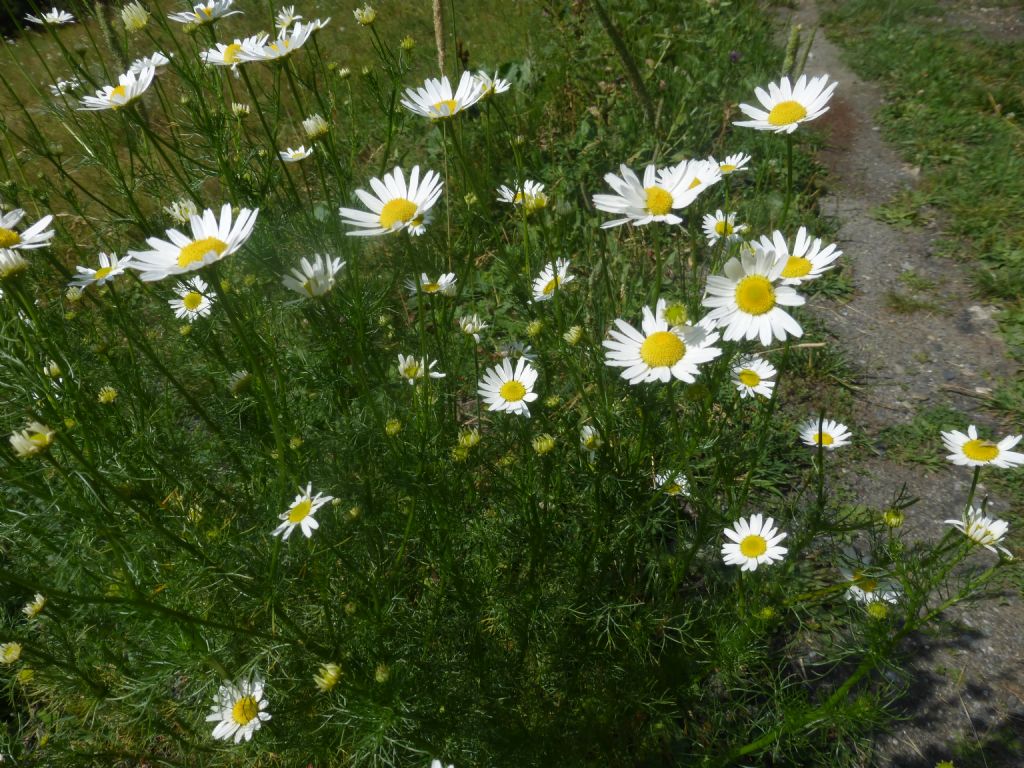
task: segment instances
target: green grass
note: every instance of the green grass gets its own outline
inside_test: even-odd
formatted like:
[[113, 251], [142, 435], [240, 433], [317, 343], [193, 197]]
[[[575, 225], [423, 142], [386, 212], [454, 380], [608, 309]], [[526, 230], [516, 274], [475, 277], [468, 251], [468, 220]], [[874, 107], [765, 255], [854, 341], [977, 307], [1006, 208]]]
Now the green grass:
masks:
[[[1024, 67], [1024, 42], [995, 40], [943, 21], [943, 7], [931, 0], [900, 0], [884, 3], [856, 0], [839, 5], [823, 1], [824, 21], [832, 36], [843, 46], [850, 62], [860, 75], [881, 82], [887, 99], [878, 116], [887, 139], [895, 143], [907, 161], [921, 168], [921, 181], [917, 189], [903, 193], [877, 211], [882, 220], [909, 227], [923, 223], [924, 206], [934, 210], [950, 239], [944, 250], [969, 266], [979, 293], [1001, 305], [999, 324], [1011, 353], [1024, 360], [1024, 219], [1019, 215], [1024, 198], [1024, 95], [1019, 76]], [[1009, 381], [997, 399], [1019, 425], [1024, 419], [1024, 383]], [[912, 297], [896, 296], [892, 304], [910, 312], [918, 307]]]

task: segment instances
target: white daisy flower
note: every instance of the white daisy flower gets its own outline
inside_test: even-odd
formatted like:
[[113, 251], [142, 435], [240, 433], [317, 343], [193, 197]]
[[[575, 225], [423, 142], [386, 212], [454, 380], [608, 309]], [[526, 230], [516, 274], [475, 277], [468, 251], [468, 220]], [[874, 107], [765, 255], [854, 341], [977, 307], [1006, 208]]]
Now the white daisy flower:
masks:
[[333, 497], [319, 493], [313, 495], [311, 483], [307, 483], [305, 490], [300, 487], [299, 492], [288, 509], [280, 515], [281, 524], [270, 535], [281, 535], [283, 540], [287, 540], [295, 528], [299, 527], [306, 538], [310, 538], [319, 525], [313, 516], [321, 507], [333, 500]]
[[833, 267], [835, 261], [843, 254], [834, 243], [822, 248], [821, 238], [811, 238], [808, 233], [806, 227], [800, 227], [791, 249], [781, 231], [776, 230], [770, 239], [766, 236], [762, 236], [759, 241], [752, 241], [751, 245], [758, 251], [772, 252], [777, 260], [783, 261], [784, 265], [781, 275], [783, 285], [797, 285], [817, 278]]
[[801, 123], [815, 119], [828, 110], [828, 103], [836, 86], [836, 82], [828, 83], [828, 74], [808, 80], [806, 75], [801, 75], [795, 84], [791, 85], [789, 78], [784, 76], [779, 83], [769, 83], [768, 92], [759, 87], [754, 91], [763, 109], [746, 104], [739, 104], [740, 110], [752, 120], [735, 122], [734, 125], [783, 133], [793, 133]]
[[360, 236], [370, 236], [406, 230], [413, 235], [424, 234], [429, 211], [441, 195], [443, 183], [439, 175], [433, 171], [427, 171], [421, 181], [419, 175], [419, 166], [413, 166], [407, 186], [402, 169], [398, 167], [381, 179], [373, 178], [369, 181], [375, 195], [358, 188], [355, 194], [370, 211], [365, 211], [343, 207], [338, 210], [345, 224], [361, 228], [346, 234]]
[[198, 208], [193, 200], [185, 198], [178, 201], [173, 202], [168, 206], [164, 208], [164, 211], [179, 224], [188, 224], [193, 216], [198, 214]]
[[325, 118], [318, 113], [316, 113], [302, 120], [303, 129], [306, 135], [310, 140], [315, 140], [325, 135], [329, 132], [329, 125]]
[[305, 257], [301, 259], [300, 266], [293, 269], [291, 275], [285, 275], [282, 279], [284, 286], [298, 293], [308, 297], [316, 297], [324, 295], [332, 289], [335, 283], [335, 275], [345, 266], [345, 262], [340, 259], [316, 253], [312, 262]]
[[507, 80], [498, 77], [497, 71], [493, 77], [484, 71], [477, 71], [475, 77], [482, 89], [481, 98], [487, 98], [492, 95], [507, 92], [512, 84]]
[[421, 273], [420, 277], [415, 281], [410, 279], [405, 281], [405, 287], [411, 294], [415, 295], [419, 292], [429, 295], [439, 294], [440, 295], [450, 296], [454, 295], [457, 279], [454, 273], [446, 273], [442, 274], [435, 280], [431, 280], [426, 273]]
[[[231, 44], [216, 43], [215, 48], [203, 51], [200, 56], [204, 64], [215, 66], [229, 66], [236, 69], [239, 64], [248, 61], [252, 61], [264, 47], [269, 39], [269, 34], [261, 33], [241, 39], [236, 38]], [[242, 55], [244, 51], [249, 53], [248, 57]]]
[[1001, 468], [1014, 468], [1024, 464], [1024, 454], [1010, 450], [1022, 440], [1022, 435], [1012, 435], [1005, 437], [997, 443], [979, 438], [976, 426], [970, 425], [966, 434], [959, 431], [942, 432], [941, 436], [946, 449], [951, 452], [946, 458], [956, 465], [974, 467], [990, 465]]
[[284, 7], [276, 14], [275, 24], [279, 30], [285, 30], [295, 22], [304, 18], [299, 14], [295, 14], [295, 5]]
[[583, 449], [589, 452], [590, 460], [593, 461], [596, 457], [596, 453], [603, 445], [603, 441], [597, 429], [591, 425], [583, 425], [580, 430], [580, 442]]
[[212, 1], [194, 5], [192, 11], [180, 12], [167, 15], [169, 19], [183, 24], [191, 24], [199, 26], [207, 24], [224, 17], [242, 13], [238, 10], [230, 10], [234, 0], [210, 0]]
[[37, 421], [30, 421], [22, 431], [16, 431], [9, 437], [9, 441], [16, 455], [20, 458], [26, 458], [42, 452], [51, 445], [55, 437], [55, 432], [45, 425]]
[[1000, 544], [1008, 530], [1008, 524], [1005, 520], [989, 518], [983, 514], [983, 509], [968, 508], [963, 519], [949, 519], [944, 522], [955, 527], [970, 539], [997, 554], [1001, 550], [1008, 558], [1013, 559], [1012, 553], [1005, 547]]
[[722, 161], [716, 161], [713, 156], [708, 158], [709, 162], [717, 164], [722, 175], [728, 175], [745, 169], [751, 159], [750, 155], [743, 153], [729, 155]]
[[730, 541], [722, 545], [721, 554], [726, 565], [741, 565], [741, 571], [754, 571], [761, 565], [770, 564], [783, 559], [788, 550], [777, 545], [788, 535], [775, 527], [773, 518], [763, 519], [761, 514], [754, 514], [748, 519], [741, 518], [730, 528], [724, 529], [723, 533]]
[[148, 11], [138, 2], [134, 0], [121, 8], [121, 15], [123, 24], [128, 31], [136, 32], [145, 28], [148, 23], [150, 15]]
[[226, 202], [222, 207], [219, 222], [211, 209], [204, 210], [202, 216], [192, 215], [190, 222], [193, 236], [189, 237], [175, 229], [166, 230], [167, 240], [153, 237], [146, 240], [152, 251], [130, 251], [128, 255], [132, 258], [131, 268], [138, 270], [143, 281], [157, 281], [169, 276], [194, 271], [234, 253], [242, 247], [251, 235], [259, 210], [241, 209], [233, 222], [231, 205]]
[[677, 182], [686, 189], [693, 199], [706, 189], [720, 181], [722, 177], [721, 170], [717, 164], [706, 159], [693, 159], [683, 161], [676, 165], [659, 171], [658, 179], [667, 184], [672, 183], [669, 179], [678, 178]]
[[77, 109], [81, 111], [93, 111], [110, 109], [114, 110], [122, 108], [141, 96], [151, 85], [155, 72], [155, 68], [147, 67], [140, 71], [137, 77], [135, 72], [129, 72], [119, 75], [118, 80], [119, 84], [115, 86], [106, 85], [93, 96], [86, 96], [81, 99], [81, 104]]
[[214, 738], [224, 740], [233, 739], [236, 744], [243, 740], [250, 741], [255, 731], [259, 730], [264, 722], [271, 719], [271, 715], [266, 711], [267, 702], [263, 697], [263, 681], [256, 677], [240, 681], [238, 685], [226, 682], [220, 686], [210, 714], [205, 719], [209, 722], [219, 722], [212, 733]]
[[487, 404], [489, 411], [502, 411], [530, 418], [528, 403], [533, 402], [538, 396], [533, 390], [538, 376], [537, 372], [524, 357], [519, 359], [514, 370], [509, 358], [505, 357], [500, 364], [487, 370], [478, 386], [478, 393]]
[[720, 336], [702, 323], [673, 326], [657, 316], [663, 311], [665, 302], [660, 298], [654, 313], [648, 306], [643, 308], [642, 330], [638, 331], [621, 319], [614, 320], [616, 328], [610, 331], [610, 338], [602, 342], [606, 350], [605, 365], [626, 369], [621, 374], [631, 385], [659, 381], [666, 383], [675, 378], [688, 383], [694, 383], [699, 366], [719, 356], [722, 350], [713, 346]]
[[760, 339], [762, 346], [769, 346], [773, 338], [783, 341], [790, 335], [798, 338], [803, 334], [800, 325], [781, 307], [802, 305], [805, 301], [791, 286], [775, 285], [786, 263], [776, 261], [773, 253], [757, 253], [744, 253], [741, 258], [731, 258], [724, 266], [725, 277], [712, 275], [707, 278], [706, 291], [701, 305], [712, 309], [705, 318], [726, 329], [722, 338], [727, 341]]
[[23, 232], [18, 232], [14, 229], [25, 215], [25, 210], [18, 208], [5, 213], [0, 213], [0, 249], [15, 250], [24, 250], [40, 248], [48, 245], [55, 233], [53, 229], [47, 229], [53, 219], [53, 215], [46, 215]]
[[312, 146], [308, 149], [303, 145], [296, 149], [290, 148], [279, 152], [281, 159], [287, 163], [295, 163], [307, 158], [312, 155], [314, 150]]
[[442, 119], [451, 117], [473, 105], [484, 96], [484, 86], [477, 77], [468, 71], [464, 71], [454, 95], [450, 82], [445, 75], [438, 79], [430, 78], [425, 81], [423, 86], [415, 89], [407, 88], [401, 104], [412, 112], [431, 119]]
[[727, 214], [719, 209], [713, 214], [707, 214], [703, 217], [702, 226], [709, 245], [715, 245], [721, 238], [728, 242], [736, 242], [744, 240], [743, 233], [749, 228], [744, 224], [736, 225], [735, 220], [737, 215], [734, 211]]
[[800, 438], [805, 445], [817, 448], [819, 445], [829, 451], [851, 444], [852, 435], [846, 426], [834, 420], [812, 417], [801, 424], [799, 428]]
[[72, 77], [66, 80], [58, 80], [56, 83], [49, 86], [50, 91], [55, 96], [63, 96], [74, 90], [78, 89], [82, 82], [76, 77]]
[[317, 673], [313, 676], [314, 682], [318, 690], [324, 693], [328, 692], [333, 689], [340, 679], [342, 675], [342, 670], [339, 664], [333, 662], [321, 664]]
[[778, 372], [773, 365], [762, 358], [748, 357], [740, 360], [733, 368], [733, 382], [742, 398], [752, 397], [759, 395], [771, 399], [775, 382], [771, 380]]
[[570, 260], [559, 258], [556, 262], [547, 264], [533, 283], [533, 300], [537, 302], [550, 300], [558, 290], [576, 278], [567, 272], [570, 265]]
[[120, 260], [115, 254], [100, 253], [98, 258], [99, 262], [99, 267], [95, 269], [76, 265], [77, 274], [68, 285], [85, 289], [90, 285], [102, 285], [113, 280], [114, 277], [121, 275], [130, 264], [130, 256]]
[[438, 361], [429, 361], [424, 356], [418, 359], [411, 355], [407, 356], [398, 353], [398, 372], [411, 386], [426, 377], [437, 379], [444, 378], [447, 374], [433, 370]]
[[502, 185], [497, 190], [499, 201], [523, 208], [524, 212], [529, 215], [547, 206], [549, 200], [544, 190], [544, 184], [530, 180], [526, 180], [521, 185], [517, 184], [512, 187]]
[[0, 248], [0, 280], [6, 279], [23, 271], [29, 267], [29, 263], [16, 251], [4, 248]]
[[477, 314], [460, 317], [458, 321], [459, 326], [462, 332], [472, 336], [475, 342], [479, 343], [480, 339], [480, 332], [488, 327], [487, 323], [481, 321]]
[[678, 496], [689, 497], [689, 482], [687, 477], [681, 472], [671, 470], [656, 474], [654, 480], [655, 487], [670, 496]]
[[616, 195], [598, 194], [593, 196], [593, 205], [600, 211], [619, 214], [620, 218], [602, 223], [602, 228], [609, 228], [628, 223], [641, 226], [654, 222], [662, 222], [674, 225], [683, 221], [671, 211], [687, 207], [710, 182], [698, 180], [698, 171], [705, 169], [685, 161], [676, 166], [659, 170], [653, 164], [646, 167], [642, 183], [632, 170], [624, 164], [620, 166], [621, 177], [609, 172], [604, 178]]
[[213, 302], [216, 298], [216, 293], [210, 290], [206, 282], [201, 277], [197, 276], [186, 282], [176, 284], [174, 290], [178, 294], [178, 298], [167, 301], [178, 319], [185, 319], [190, 323], [201, 317], [205, 317], [210, 314]]
[[47, 601], [45, 596], [40, 593], [36, 593], [32, 601], [25, 604], [22, 608], [22, 612], [29, 621], [36, 618], [43, 610]]
[[368, 4], [365, 4], [364, 6], [353, 11], [354, 17], [359, 24], [363, 26], [369, 26], [373, 24], [376, 19], [376, 12], [374, 8]]
[[276, 39], [260, 47], [252, 46], [244, 46], [237, 54], [239, 61], [274, 61], [285, 57], [301, 48], [308, 40], [313, 33], [327, 24], [330, 20], [322, 21], [318, 20], [307, 23], [297, 22], [288, 30], [283, 30]]
[[137, 75], [147, 68], [152, 68], [155, 70], [165, 66], [170, 63], [170, 58], [161, 52], [155, 52], [149, 56], [137, 59], [133, 61], [128, 71]]
[[[431, 763], [431, 768], [445, 768], [441, 761], [437, 759], [433, 759]], [[454, 765], [448, 765], [447, 768], [454, 768]]]
[[70, 13], [53, 7], [49, 12], [42, 13], [39, 17], [29, 14], [25, 16], [26, 20], [33, 23], [43, 25], [61, 25], [75, 22], [74, 16]]
[[897, 603], [901, 591], [897, 583], [891, 579], [878, 576], [872, 573], [868, 565], [863, 564], [852, 569], [846, 568], [840, 568], [844, 580], [850, 584], [846, 593], [847, 599], [853, 600], [861, 604], [868, 604], [876, 602], [883, 602], [893, 604]]

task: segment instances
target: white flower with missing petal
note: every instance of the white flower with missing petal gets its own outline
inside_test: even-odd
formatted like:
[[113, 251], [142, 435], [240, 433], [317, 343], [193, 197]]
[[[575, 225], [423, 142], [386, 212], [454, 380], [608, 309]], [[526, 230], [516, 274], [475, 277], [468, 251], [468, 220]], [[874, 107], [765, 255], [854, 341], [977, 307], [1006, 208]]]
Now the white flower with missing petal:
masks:
[[505, 185], [500, 186], [497, 190], [499, 201], [519, 207], [528, 215], [546, 207], [549, 199], [544, 190], [544, 184], [529, 179], [520, 184], [514, 184], [512, 188]]
[[811, 238], [805, 227], [800, 226], [791, 249], [781, 231], [776, 230], [770, 239], [766, 236], [762, 236], [759, 241], [750, 242], [756, 252], [771, 252], [777, 260], [782, 261], [784, 265], [781, 275], [781, 284], [794, 286], [817, 278], [833, 267], [835, 261], [843, 254], [834, 243], [823, 247], [821, 238]]
[[472, 336], [475, 342], [479, 343], [480, 339], [480, 332], [488, 327], [487, 323], [481, 321], [477, 314], [460, 317], [458, 323], [462, 332]]
[[211, 735], [216, 739], [226, 740], [233, 739], [236, 744], [243, 740], [250, 741], [255, 732], [261, 728], [263, 722], [270, 720], [271, 716], [266, 710], [268, 703], [263, 697], [264, 689], [262, 680], [256, 677], [244, 680], [237, 684], [226, 682], [220, 686], [210, 713], [205, 719], [209, 722], [218, 722]]
[[970, 425], [966, 434], [956, 430], [940, 433], [946, 449], [951, 452], [946, 458], [956, 465], [974, 467], [990, 465], [1001, 468], [1014, 468], [1024, 464], [1024, 454], [1010, 450], [1022, 440], [1022, 435], [1011, 435], [1004, 438], [997, 443], [979, 438], [976, 426]]
[[558, 290], [576, 278], [568, 272], [570, 264], [569, 260], [559, 258], [556, 262], [547, 264], [533, 283], [533, 301], [538, 302], [550, 300]]
[[943, 522], [955, 527], [974, 542], [997, 554], [1001, 551], [1009, 558], [1013, 559], [1012, 553], [1005, 547], [1000, 544], [1008, 530], [1008, 523], [1000, 519], [990, 518], [984, 515], [984, 510], [969, 507], [961, 520], [948, 519]]
[[355, 194], [369, 210], [365, 211], [343, 207], [338, 210], [345, 224], [360, 228], [346, 234], [357, 236], [371, 236], [407, 230], [411, 235], [422, 235], [425, 231], [429, 211], [441, 196], [443, 183], [435, 171], [427, 171], [421, 180], [418, 166], [414, 166], [407, 185], [402, 169], [398, 167], [381, 179], [372, 178], [369, 183], [375, 194], [371, 194], [362, 189], [357, 189]]
[[[204, 64], [211, 66], [228, 66], [235, 70], [238, 65], [247, 61], [255, 60], [256, 52], [261, 51], [270, 37], [265, 32], [242, 39], [236, 38], [231, 44], [216, 43], [215, 48], [204, 51], [199, 55]], [[243, 56], [243, 51], [250, 52], [250, 57]]]
[[475, 76], [482, 89], [482, 93], [481, 98], [485, 99], [492, 95], [507, 92], [512, 84], [507, 80], [498, 77], [497, 71], [493, 76], [484, 71], [478, 71]]
[[170, 58], [161, 52], [155, 52], [149, 56], [136, 59], [131, 65], [128, 71], [137, 75], [141, 73], [144, 69], [151, 68], [155, 70], [165, 66], [170, 63]]
[[272, 532], [272, 536], [281, 535], [283, 540], [287, 540], [296, 527], [299, 527], [306, 538], [310, 538], [319, 525], [313, 516], [321, 507], [333, 500], [333, 497], [319, 493], [313, 494], [312, 489], [312, 484], [308, 483], [305, 489], [299, 488], [299, 493], [287, 510], [280, 515], [281, 524]]
[[416, 281], [410, 279], [405, 281], [405, 287], [413, 296], [420, 292], [427, 295], [438, 295], [451, 296], [455, 294], [457, 278], [454, 273], [445, 273], [440, 275], [436, 280], [432, 280], [426, 273], [422, 273]]
[[285, 163], [295, 163], [307, 158], [312, 155], [314, 150], [312, 146], [308, 149], [301, 145], [299, 148], [294, 149], [290, 147], [283, 151], [278, 152], [281, 158]]
[[295, 13], [295, 6], [291, 5], [283, 8], [277, 12], [275, 22], [275, 26], [280, 30], [286, 30], [295, 22], [302, 19], [302, 15]]
[[212, 0], [212, 1], [194, 5], [192, 11], [180, 12], [167, 15], [169, 19], [183, 24], [192, 24], [198, 26], [208, 24], [220, 18], [242, 13], [238, 10], [230, 10], [234, 0]]
[[713, 156], [708, 158], [709, 161], [718, 165], [722, 175], [728, 175], [745, 169], [751, 159], [750, 155], [743, 153], [729, 155], [722, 161], [716, 161]]
[[54, 7], [49, 11], [41, 14], [39, 17], [29, 14], [25, 16], [26, 20], [33, 23], [43, 25], [60, 25], [72, 23], [76, 20], [72, 14]]
[[398, 374], [412, 386], [427, 377], [437, 379], [444, 378], [447, 374], [433, 370], [437, 364], [437, 360], [431, 361], [424, 357], [417, 358], [412, 355], [408, 356], [398, 353]]
[[724, 529], [723, 533], [731, 541], [724, 543], [720, 552], [726, 565], [741, 565], [741, 571], [754, 571], [761, 565], [771, 564], [783, 559], [788, 550], [778, 545], [788, 534], [775, 528], [773, 517], [764, 520], [762, 514], [754, 514], [747, 519], [741, 518], [730, 528]]
[[654, 486], [667, 495], [689, 497], [689, 479], [681, 472], [671, 470], [655, 474]]
[[27, 229], [19, 233], [14, 229], [25, 215], [25, 210], [18, 208], [5, 213], [0, 213], [0, 248], [12, 251], [34, 249], [48, 246], [55, 233], [53, 229], [47, 229], [53, 220], [53, 215], [46, 215]]
[[152, 250], [144, 251], [130, 251], [128, 255], [132, 258], [130, 267], [139, 271], [142, 281], [156, 281], [170, 276], [194, 271], [234, 253], [242, 247], [251, 235], [259, 210], [241, 209], [237, 216], [233, 218], [231, 205], [226, 203], [222, 206], [219, 221], [211, 209], [204, 210], [202, 216], [192, 215], [190, 219], [192, 234], [191, 238], [175, 229], [166, 230], [168, 241], [153, 237], [146, 240]]
[[[593, 203], [596, 209], [608, 213], [618, 214], [619, 218], [602, 223], [602, 228], [609, 228], [628, 223], [638, 226], [659, 222], [675, 225], [683, 220], [672, 211], [683, 209], [692, 203], [709, 182], [703, 182], [698, 177], [698, 171], [704, 169], [685, 161], [676, 166], [659, 170], [654, 164], [646, 166], [642, 182], [632, 170], [624, 164], [620, 166], [621, 177], [609, 172], [604, 178], [615, 194], [597, 194], [593, 196]], [[712, 175], [709, 170], [705, 175], [710, 179]]]
[[659, 381], [665, 384], [674, 378], [689, 383], [694, 383], [700, 365], [717, 358], [722, 350], [713, 346], [720, 336], [705, 322], [673, 326], [663, 319], [665, 300], [659, 299], [654, 312], [648, 307], [643, 307], [643, 317], [640, 332], [620, 318], [615, 320], [615, 327], [603, 343], [606, 350], [605, 365], [626, 369], [620, 374], [632, 385]]
[[76, 270], [79, 274], [68, 284], [76, 287], [85, 288], [91, 285], [102, 285], [113, 280], [114, 277], [121, 275], [130, 264], [130, 256], [120, 260], [115, 254], [100, 253], [98, 258], [99, 267], [95, 269], [76, 265]]

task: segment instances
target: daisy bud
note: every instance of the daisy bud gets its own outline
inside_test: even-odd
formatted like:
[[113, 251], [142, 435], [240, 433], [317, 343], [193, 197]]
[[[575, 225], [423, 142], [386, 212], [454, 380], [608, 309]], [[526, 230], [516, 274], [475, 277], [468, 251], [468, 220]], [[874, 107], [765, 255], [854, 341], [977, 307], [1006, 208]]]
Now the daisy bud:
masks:
[[582, 340], [583, 332], [582, 326], [574, 325], [563, 334], [563, 339], [569, 344], [573, 346], [577, 345]]
[[118, 393], [116, 389], [110, 386], [104, 386], [99, 391], [97, 398], [98, 402], [102, 404], [111, 404], [117, 399]]
[[903, 525], [905, 518], [904, 512], [897, 508], [889, 508], [883, 514], [883, 521], [889, 528], [898, 528]]
[[459, 437], [459, 445], [464, 448], [471, 449], [480, 443], [481, 437], [478, 429], [473, 428], [460, 432]]
[[887, 603], [880, 601], [876, 601], [868, 604], [866, 610], [869, 616], [874, 619], [880, 621], [886, 619], [889, 614], [889, 609]]
[[341, 676], [341, 667], [335, 663], [327, 663], [321, 665], [317, 674], [314, 675], [314, 682], [319, 691], [326, 693], [330, 691], [337, 683]]
[[402, 429], [402, 424], [398, 419], [392, 418], [387, 421], [385, 425], [385, 431], [388, 437], [395, 437]]
[[415, 41], [411, 36], [407, 35], [401, 40], [400, 45], [401, 49], [407, 52], [411, 52], [415, 46]]
[[381, 663], [376, 666], [374, 678], [378, 684], [385, 684], [390, 678], [390, 669], [385, 663]]
[[548, 433], [544, 433], [533, 439], [532, 444], [533, 450], [539, 455], [545, 455], [554, 449], [556, 441], [554, 437]]
[[527, 325], [526, 329], [527, 337], [534, 338], [540, 335], [544, 328], [542, 321], [538, 320], [533, 320]]

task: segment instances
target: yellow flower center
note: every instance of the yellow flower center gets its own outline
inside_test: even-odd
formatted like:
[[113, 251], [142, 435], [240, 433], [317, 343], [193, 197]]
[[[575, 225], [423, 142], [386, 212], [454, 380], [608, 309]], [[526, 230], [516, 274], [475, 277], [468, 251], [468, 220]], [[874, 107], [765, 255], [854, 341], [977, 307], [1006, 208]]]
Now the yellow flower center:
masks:
[[108, 98], [109, 102], [114, 102], [115, 97], [120, 100], [127, 100], [127, 91], [126, 86], [122, 85], [113, 87]]
[[550, 295], [559, 287], [560, 283], [560, 279], [556, 276], [549, 280], [543, 288], [541, 293], [544, 295]]
[[312, 507], [312, 503], [311, 499], [305, 498], [300, 501], [289, 510], [288, 518], [288, 522], [294, 524], [299, 523], [309, 515]]
[[93, 278], [95, 281], [99, 281], [105, 278], [110, 274], [114, 267], [101, 267], [94, 272]]
[[802, 119], [807, 116], [807, 111], [805, 107], [798, 102], [792, 100], [780, 102], [771, 109], [767, 119], [769, 124], [775, 126], [789, 125]]
[[20, 243], [21, 239], [20, 234], [12, 230], [0, 227], [0, 248], [9, 248]]
[[196, 311], [201, 305], [203, 297], [198, 291], [193, 290], [186, 293], [182, 298], [182, 303], [185, 309], [191, 312]]
[[962, 450], [964, 455], [968, 458], [975, 461], [989, 462], [995, 459], [999, 454], [999, 450], [998, 445], [989, 441], [976, 439], [968, 441], [964, 444]]
[[876, 579], [865, 577], [856, 579], [856, 586], [866, 593], [872, 593], [877, 590], [879, 585]]
[[767, 541], [762, 536], [752, 534], [745, 537], [739, 544], [740, 551], [744, 557], [755, 558], [764, 555], [767, 550]]
[[212, 6], [202, 6], [201, 11], [208, 17], [212, 17], [212, 10], [213, 12]]
[[418, 362], [413, 361], [406, 364], [403, 370], [403, 375], [407, 378], [412, 379], [418, 377], [420, 370], [420, 366]]
[[35, 445], [41, 447], [47, 447], [51, 441], [51, 437], [46, 433], [40, 432], [36, 432], [29, 435], [29, 441]]
[[395, 198], [384, 205], [379, 218], [381, 227], [387, 231], [399, 224], [406, 223], [413, 219], [419, 207], [411, 201], [403, 198]]
[[989, 527], [985, 522], [979, 520], [971, 522], [967, 527], [966, 535], [974, 541], [980, 544], [987, 544], [994, 543], [998, 540]]
[[834, 438], [828, 433], [818, 433], [814, 436], [816, 444], [824, 446], [828, 446], [834, 444]]
[[242, 49], [242, 45], [239, 43], [232, 43], [226, 47], [223, 53], [223, 60], [225, 63], [232, 64], [236, 63], [238, 56]]
[[673, 198], [668, 192], [658, 186], [645, 187], [646, 199], [646, 206], [649, 213], [653, 215], [659, 216], [667, 214], [672, 209]]
[[720, 169], [723, 174], [728, 174], [736, 170], [736, 166], [733, 164], [728, 164], [724, 163], [720, 165]]
[[668, 331], [657, 331], [648, 336], [642, 344], [639, 353], [644, 363], [653, 368], [658, 367], [668, 367], [673, 365], [683, 358], [686, 352], [685, 344], [676, 334]]
[[421, 284], [421, 290], [425, 293], [432, 294], [440, 291], [440, 284], [437, 282], [429, 282]]
[[727, 236], [733, 234], [735, 227], [726, 220], [717, 220], [714, 229], [719, 236]]
[[691, 183], [688, 189], [692, 190], [693, 189], [699, 186], [703, 183], [701, 179], [695, 177]]
[[187, 268], [197, 262], [202, 262], [212, 252], [219, 256], [228, 248], [227, 244], [215, 237], [208, 237], [200, 240], [196, 240], [181, 248], [177, 261], [178, 267]]
[[257, 701], [253, 696], [249, 695], [240, 698], [236, 701], [232, 709], [232, 719], [240, 726], [245, 726], [258, 716], [259, 708]]
[[797, 256], [790, 256], [784, 269], [780, 275], [785, 278], [798, 278], [803, 277], [810, 273], [813, 265], [808, 259]]
[[499, 391], [499, 395], [507, 402], [518, 402], [522, 400], [527, 393], [525, 386], [517, 380], [510, 380], [502, 385]]
[[761, 382], [761, 376], [751, 369], [744, 369], [739, 372], [738, 377], [739, 381], [746, 386], [752, 388], [758, 386]]
[[446, 117], [454, 115], [458, 109], [458, 105], [454, 99], [448, 99], [437, 102], [433, 105], [433, 109], [439, 117]]
[[769, 280], [762, 275], [749, 275], [738, 282], [735, 291], [735, 298], [737, 306], [741, 312], [757, 316], [767, 313], [775, 306], [775, 293]]

